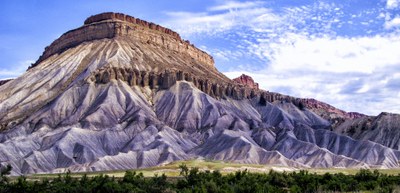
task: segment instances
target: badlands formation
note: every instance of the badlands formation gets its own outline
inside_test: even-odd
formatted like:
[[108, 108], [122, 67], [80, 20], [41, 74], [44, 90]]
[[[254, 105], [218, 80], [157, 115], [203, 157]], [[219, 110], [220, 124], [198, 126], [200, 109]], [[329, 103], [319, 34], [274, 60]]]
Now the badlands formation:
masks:
[[348, 113], [313, 99], [302, 99], [261, 90], [251, 77], [244, 75], [232, 81], [216, 69], [212, 57], [181, 38], [178, 33], [153, 23], [119, 13], [102, 13], [88, 18], [83, 26], [65, 33], [46, 48], [41, 57], [20, 77], [0, 84], [0, 165], [12, 164], [14, 174], [47, 173], [63, 172], [68, 169], [75, 172], [88, 171], [121, 170], [154, 166], [179, 160], [202, 159], [303, 168], [318, 167], [391, 168], [399, 167], [399, 115], [383, 113], [375, 118], [357, 113]]

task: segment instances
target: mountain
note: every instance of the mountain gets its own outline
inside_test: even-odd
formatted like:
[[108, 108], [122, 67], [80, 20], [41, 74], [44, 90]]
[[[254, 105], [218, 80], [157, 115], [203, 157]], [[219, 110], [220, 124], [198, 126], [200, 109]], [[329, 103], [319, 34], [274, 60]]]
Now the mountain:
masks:
[[[301, 99], [259, 89], [251, 77], [245, 75], [232, 81], [217, 70], [212, 57], [181, 38], [176, 32], [158, 25], [119, 13], [102, 13], [88, 18], [83, 26], [65, 33], [46, 48], [41, 57], [23, 75], [0, 86], [0, 165], [12, 164], [14, 174], [63, 172], [67, 169], [74, 171], [92, 171], [119, 170], [154, 166], [178, 160], [201, 159], [220, 160], [243, 163], [266, 164], [300, 168], [319, 167], [388, 168], [399, 167], [399, 150], [389, 143], [369, 137], [361, 132], [354, 135], [347, 131], [348, 125], [361, 124], [362, 120], [368, 121], [370, 117], [360, 114], [344, 112], [329, 105], [312, 99]], [[382, 135], [381, 138], [390, 139], [390, 135]]]
[[344, 134], [358, 140], [366, 140], [373, 141], [396, 150], [400, 150], [400, 115], [396, 114], [388, 113], [384, 112], [376, 116], [366, 116], [360, 117], [356, 119], [351, 119], [347, 120], [339, 126], [335, 128], [336, 133]]

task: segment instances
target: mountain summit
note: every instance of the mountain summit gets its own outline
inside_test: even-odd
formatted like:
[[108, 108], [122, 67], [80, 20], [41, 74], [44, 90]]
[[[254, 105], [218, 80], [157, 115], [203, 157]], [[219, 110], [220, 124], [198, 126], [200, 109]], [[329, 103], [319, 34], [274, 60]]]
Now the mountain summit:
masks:
[[[36, 62], [23, 75], [0, 86], [0, 165], [12, 164], [14, 174], [63, 172], [67, 169], [74, 171], [90, 171], [119, 170], [153, 166], [178, 160], [201, 159], [222, 160], [242, 163], [267, 164], [291, 167], [372, 167], [387, 168], [398, 167], [399, 155], [398, 147], [386, 147], [387, 141], [369, 141], [365, 130], [360, 129], [369, 117], [359, 114], [350, 114], [323, 103], [309, 99], [301, 99], [262, 90], [250, 77], [244, 76], [234, 81], [229, 79], [216, 69], [212, 57], [181, 38], [176, 32], [158, 25], [119, 13], [104, 13], [87, 18], [83, 26], [65, 33], [48, 47]], [[359, 125], [355, 133], [362, 133], [360, 140], [347, 136], [351, 125]]]

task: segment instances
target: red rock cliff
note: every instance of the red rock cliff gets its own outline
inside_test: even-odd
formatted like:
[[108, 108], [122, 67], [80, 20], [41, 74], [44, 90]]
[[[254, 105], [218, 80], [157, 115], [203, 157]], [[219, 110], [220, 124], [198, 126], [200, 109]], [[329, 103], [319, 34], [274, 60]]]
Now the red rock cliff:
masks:
[[249, 75], [242, 74], [240, 77], [233, 79], [233, 81], [239, 84], [240, 84], [250, 87], [250, 88], [258, 90], [259, 88], [259, 87], [258, 83], [255, 83], [252, 77], [248, 76]]

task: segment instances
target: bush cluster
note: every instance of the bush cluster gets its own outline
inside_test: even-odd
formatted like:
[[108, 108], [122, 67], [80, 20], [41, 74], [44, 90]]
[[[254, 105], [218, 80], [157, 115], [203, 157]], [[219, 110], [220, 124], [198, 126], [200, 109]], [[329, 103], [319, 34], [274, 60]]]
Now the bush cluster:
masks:
[[180, 165], [181, 178], [168, 178], [164, 175], [145, 178], [142, 173], [127, 171], [123, 178], [116, 178], [105, 175], [101, 175], [93, 177], [88, 177], [85, 175], [79, 178], [73, 178], [69, 172], [52, 179], [45, 179], [40, 181], [28, 180], [23, 176], [11, 181], [7, 176], [10, 173], [11, 167], [5, 167], [1, 169], [0, 175], [0, 192], [21, 192], [28, 193], [32, 192], [53, 193], [70, 192], [68, 193], [81, 192], [97, 192], [101, 193], [138, 192], [162, 193], [173, 192], [192, 192], [201, 193], [205, 192], [216, 193], [232, 193], [236, 192], [245, 193], [269, 192], [273, 193], [288, 192], [292, 193], [323, 192], [357, 192], [361, 191], [380, 192], [393, 192], [400, 184], [400, 175], [389, 175], [383, 174], [376, 170], [373, 171], [362, 169], [354, 175], [344, 175], [343, 173], [333, 174], [328, 173], [320, 175], [306, 171], [292, 172], [276, 172], [272, 170], [268, 173], [251, 173], [245, 170], [223, 175], [218, 171], [201, 171], [197, 168], [190, 169], [185, 165]]

